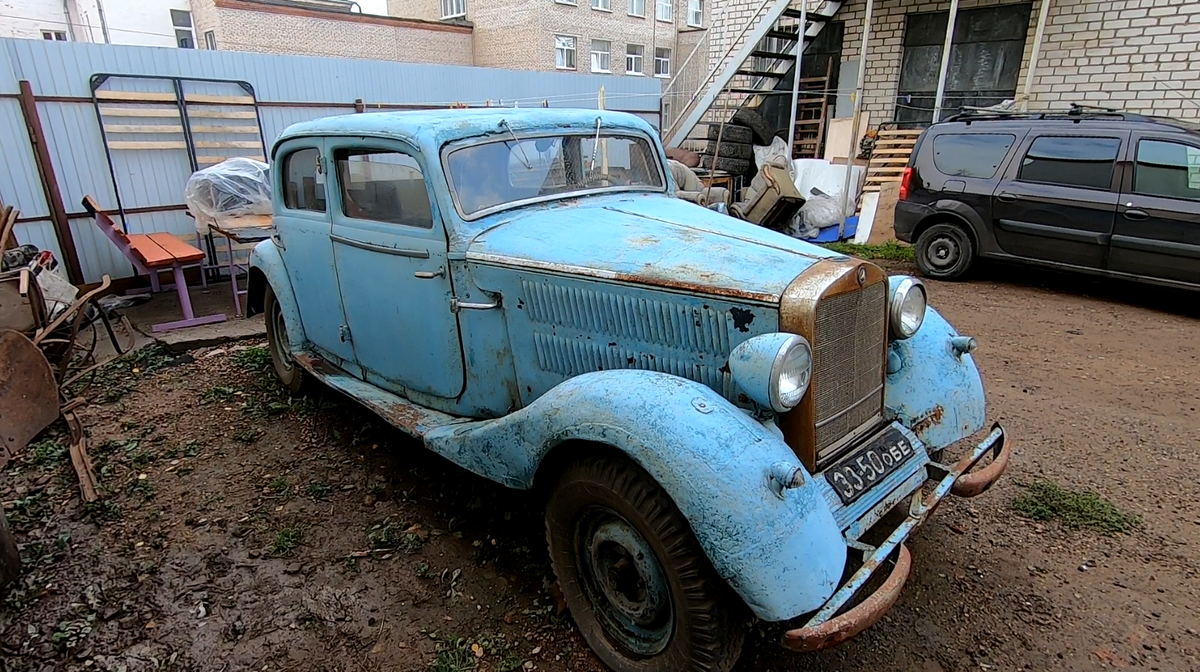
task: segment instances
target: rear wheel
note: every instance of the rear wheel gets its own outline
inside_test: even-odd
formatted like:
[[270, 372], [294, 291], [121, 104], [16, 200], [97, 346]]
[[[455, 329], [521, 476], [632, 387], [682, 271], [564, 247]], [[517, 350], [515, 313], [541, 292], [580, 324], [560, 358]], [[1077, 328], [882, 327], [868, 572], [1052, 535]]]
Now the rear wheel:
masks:
[[266, 334], [274, 370], [281, 382], [295, 395], [308, 391], [311, 386], [309, 374], [295, 362], [292, 355], [285, 322], [280, 305], [271, 287], [268, 283], [265, 289], [264, 306]]
[[922, 274], [931, 278], [949, 280], [961, 277], [970, 267], [974, 258], [974, 245], [969, 233], [960, 225], [947, 222], [934, 224], [923, 231], [916, 240], [915, 259], [918, 267]]
[[608, 667], [618, 672], [648, 672], [664, 670], [728, 671], [736, 661], [745, 637], [745, 609], [717, 575], [683, 517], [662, 488], [645, 471], [628, 460], [617, 456], [592, 456], [574, 463], [563, 473], [548, 500], [546, 518], [551, 561], [566, 602], [584, 639]]

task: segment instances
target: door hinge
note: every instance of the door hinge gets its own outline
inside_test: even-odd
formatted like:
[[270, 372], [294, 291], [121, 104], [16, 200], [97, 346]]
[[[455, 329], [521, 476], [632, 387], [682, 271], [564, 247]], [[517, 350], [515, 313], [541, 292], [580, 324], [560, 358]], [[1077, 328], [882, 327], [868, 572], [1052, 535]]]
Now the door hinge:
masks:
[[343, 343], [352, 341], [351, 336], [350, 328], [346, 325], [340, 325], [338, 329], [339, 333], [339, 338]]

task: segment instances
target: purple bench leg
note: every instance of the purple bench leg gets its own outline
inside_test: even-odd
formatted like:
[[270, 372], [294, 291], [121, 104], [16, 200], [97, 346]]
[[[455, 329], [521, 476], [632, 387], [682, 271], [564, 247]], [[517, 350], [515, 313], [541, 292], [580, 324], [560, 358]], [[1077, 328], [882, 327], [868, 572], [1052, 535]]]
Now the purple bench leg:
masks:
[[156, 333], [181, 328], [225, 321], [225, 314], [218, 314], [197, 318], [194, 313], [187, 287], [182, 265], [174, 264], [173, 269], [174, 282], [184, 316], [183, 320], [153, 325], [152, 330]]

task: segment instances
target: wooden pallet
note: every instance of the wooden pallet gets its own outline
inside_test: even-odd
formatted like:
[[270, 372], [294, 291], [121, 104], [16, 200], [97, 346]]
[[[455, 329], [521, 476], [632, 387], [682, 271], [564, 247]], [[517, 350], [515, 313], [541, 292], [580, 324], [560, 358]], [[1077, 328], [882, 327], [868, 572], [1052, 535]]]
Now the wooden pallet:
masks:
[[900, 181], [916, 143], [922, 132], [921, 130], [883, 130], [879, 132], [868, 166], [864, 182], [863, 193], [879, 191], [885, 183]]

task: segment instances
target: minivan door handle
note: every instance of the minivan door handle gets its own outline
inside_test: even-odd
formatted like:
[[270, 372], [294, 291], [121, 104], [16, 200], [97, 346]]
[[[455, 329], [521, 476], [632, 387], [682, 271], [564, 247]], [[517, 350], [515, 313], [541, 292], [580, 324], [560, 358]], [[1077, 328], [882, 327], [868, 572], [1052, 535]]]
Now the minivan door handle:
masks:
[[1145, 220], [1149, 218], [1149, 214], [1143, 210], [1135, 209], [1127, 209], [1123, 214], [1126, 219], [1137, 221]]
[[997, 200], [1007, 203], [1011, 203], [1015, 202], [1019, 199], [1016, 195], [1006, 192], [1002, 192], [996, 196]]

